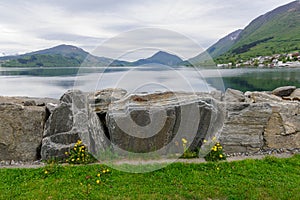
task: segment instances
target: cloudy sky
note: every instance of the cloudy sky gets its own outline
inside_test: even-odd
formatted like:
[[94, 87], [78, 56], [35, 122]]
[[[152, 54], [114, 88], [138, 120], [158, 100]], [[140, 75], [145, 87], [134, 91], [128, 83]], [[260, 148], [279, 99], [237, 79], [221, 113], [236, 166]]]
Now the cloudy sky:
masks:
[[[22, 53], [50, 47], [62, 44], [76, 45], [92, 53], [98, 46], [109, 46], [108, 43], [113, 43], [109, 47], [117, 46], [120, 38], [127, 38], [127, 43], [131, 44], [132, 40], [147, 41], [148, 43], [143, 44], [139, 43], [142, 47], [155, 48], [159, 44], [164, 45], [168, 45], [165, 40], [174, 45], [176, 42], [185, 40], [184, 37], [203, 48], [207, 48], [222, 37], [237, 29], [243, 28], [256, 17], [269, 11], [279, 6], [290, 2], [293, 0], [254, 0], [250, 1], [246, 0], [165, 0], [158, 1], [150, 0], [85, 0], [53, 0], [49, 1], [35, 0], [1, 0], [0, 5], [0, 55], [5, 55], [18, 53]], [[122, 48], [122, 51], [129, 51], [139, 46]], [[156, 45], [151, 46], [149, 41], [156, 37]], [[119, 55], [107, 54], [102, 56], [121, 56]], [[192, 56], [192, 52], [183, 56]], [[140, 31], [145, 28], [151, 31]], [[121, 42], [119, 46], [127, 46]], [[160, 35], [156, 30], [162, 30]], [[105, 54], [105, 50], [99, 52]], [[182, 38], [178, 40], [179, 34]], [[185, 46], [180, 43], [182, 48]]]

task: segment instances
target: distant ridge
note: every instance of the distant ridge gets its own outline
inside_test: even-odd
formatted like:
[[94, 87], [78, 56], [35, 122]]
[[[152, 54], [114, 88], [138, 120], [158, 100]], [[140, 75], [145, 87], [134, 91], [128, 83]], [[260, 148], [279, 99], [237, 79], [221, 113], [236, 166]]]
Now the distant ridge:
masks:
[[150, 57], [145, 59], [141, 59], [136, 61], [132, 63], [133, 66], [137, 66], [142, 65], [154, 63], [159, 64], [170, 66], [177, 66], [178, 64], [183, 62], [183, 60], [179, 57], [175, 55], [166, 52], [160, 51]]
[[171, 66], [175, 66], [184, 61], [181, 58], [175, 55], [160, 51], [148, 58], [138, 60], [134, 62], [130, 62], [110, 59], [110, 58], [94, 56], [80, 48], [75, 46], [62, 44], [51, 48], [32, 52], [21, 55], [1, 57], [0, 60], [7, 61], [1, 66], [8, 67], [70, 67], [68, 66], [79, 67], [84, 63], [84, 66], [136, 66], [155, 63], [160, 64]]
[[242, 59], [248, 59], [252, 57], [272, 55], [278, 53], [288, 53], [288, 52], [300, 50], [300, 1], [294, 1], [290, 3], [279, 7], [265, 14], [260, 16], [252, 21], [238, 36], [234, 43], [228, 51], [224, 53], [219, 56], [215, 57], [218, 62], [222, 62], [231, 60]]

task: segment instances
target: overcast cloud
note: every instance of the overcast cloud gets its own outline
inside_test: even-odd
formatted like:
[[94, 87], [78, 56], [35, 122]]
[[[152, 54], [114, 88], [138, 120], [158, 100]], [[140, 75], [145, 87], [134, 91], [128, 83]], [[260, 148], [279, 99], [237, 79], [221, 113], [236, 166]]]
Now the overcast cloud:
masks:
[[[291, 2], [291, 0], [266, 0], [262, 1], [258, 0], [253, 1], [239, 0], [165, 0], [161, 1], [145, 0], [141, 1], [137, 0], [129, 0], [125, 1], [119, 0], [88, 0], [84, 1], [76, 0], [53, 0], [49, 1], [31, 0], [26, 1], [22, 0], [1, 0], [0, 5], [0, 54], [9, 54], [22, 53], [50, 47], [61, 44], [68, 44], [78, 46], [90, 52], [111, 38], [136, 29], [147, 28], [154, 28], [165, 29], [182, 34], [202, 47], [207, 48], [221, 38], [233, 31], [244, 27], [255, 18], [281, 5]], [[149, 34], [139, 35], [139, 40], [149, 40]], [[162, 41], [156, 40], [155, 44], [169, 45], [165, 42], [166, 38], [161, 38]], [[178, 37], [169, 37], [169, 44], [174, 44], [174, 41], [178, 41]], [[183, 50], [190, 47], [182, 45]], [[191, 56], [196, 52], [190, 52]], [[161, 49], [169, 48], [162, 46]], [[133, 41], [135, 37], [130, 37]], [[128, 44], [132, 41], [128, 39]], [[106, 56], [116, 56], [107, 54]]]

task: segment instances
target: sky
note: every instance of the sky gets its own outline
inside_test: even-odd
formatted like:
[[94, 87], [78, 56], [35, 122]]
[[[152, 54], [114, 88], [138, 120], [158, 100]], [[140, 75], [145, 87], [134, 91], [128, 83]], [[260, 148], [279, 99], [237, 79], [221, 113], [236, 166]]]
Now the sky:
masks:
[[[37, 0], [1, 0], [0, 5], [0, 56], [25, 53], [55, 46], [61, 44], [75, 45], [99, 56], [115, 57], [125, 57], [129, 60], [134, 60], [136, 56], [128, 56], [134, 51], [153, 53], [156, 49], [165, 50], [177, 53], [179, 48], [183, 50], [178, 53], [184, 57], [193, 57], [202, 49], [206, 49], [221, 38], [234, 31], [243, 28], [255, 18], [277, 7], [291, 2], [291, 0], [226, 0], [162, 0], [158, 1], [150, 0], [56, 0], [47, 1]], [[117, 52], [110, 49], [120, 47]], [[188, 40], [188, 44], [182, 42]]]

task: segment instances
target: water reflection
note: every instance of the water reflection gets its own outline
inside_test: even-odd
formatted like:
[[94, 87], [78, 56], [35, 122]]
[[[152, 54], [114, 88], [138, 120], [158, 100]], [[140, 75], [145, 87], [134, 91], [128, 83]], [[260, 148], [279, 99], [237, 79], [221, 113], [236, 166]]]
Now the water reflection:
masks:
[[159, 91], [173, 90], [174, 91], [203, 91], [207, 92], [216, 89], [224, 91], [228, 87], [244, 91], [253, 91], [272, 90], [277, 87], [285, 85], [294, 85], [300, 88], [300, 69], [248, 69], [196, 70], [192, 68], [172, 68], [165, 66], [145, 66], [141, 67], [134, 67], [86, 68], [0, 68], [0, 95], [5, 96], [24, 96], [47, 97], [59, 98], [66, 90], [76, 88], [85, 91], [92, 91], [105, 88], [114, 87], [124, 88], [130, 92]]

